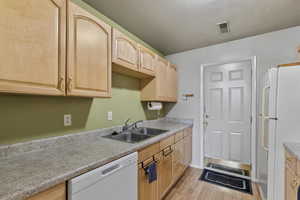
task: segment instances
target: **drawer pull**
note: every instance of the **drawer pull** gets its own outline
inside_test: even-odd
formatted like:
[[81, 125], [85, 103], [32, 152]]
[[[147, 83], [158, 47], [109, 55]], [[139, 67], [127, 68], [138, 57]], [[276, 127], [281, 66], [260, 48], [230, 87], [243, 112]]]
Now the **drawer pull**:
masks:
[[119, 164], [115, 164], [117, 165], [114, 165], [102, 171], [102, 175], [104, 176], [108, 174], [114, 172], [112, 171], [117, 171], [121, 166]]
[[170, 147], [168, 151], [163, 150], [165, 151], [163, 151], [163, 156], [166, 157], [173, 153], [173, 149]]
[[59, 79], [59, 83], [57, 84], [59, 84], [59, 88], [61, 91], [65, 91], [65, 81], [64, 77], [60, 77]]

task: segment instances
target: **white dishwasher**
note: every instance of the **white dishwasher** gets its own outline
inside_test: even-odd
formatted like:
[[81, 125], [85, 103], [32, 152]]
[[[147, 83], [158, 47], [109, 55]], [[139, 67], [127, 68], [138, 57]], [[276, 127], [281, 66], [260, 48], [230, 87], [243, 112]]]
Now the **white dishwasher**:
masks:
[[68, 182], [68, 199], [71, 200], [130, 200], [138, 200], [138, 179], [137, 156], [136, 152], [124, 157], [119, 159], [87, 173], [77, 177], [73, 179]]

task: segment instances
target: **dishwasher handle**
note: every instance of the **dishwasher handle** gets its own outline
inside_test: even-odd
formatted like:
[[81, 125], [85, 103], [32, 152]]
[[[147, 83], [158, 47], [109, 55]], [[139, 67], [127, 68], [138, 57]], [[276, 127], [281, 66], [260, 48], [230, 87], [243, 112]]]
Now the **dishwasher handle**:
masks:
[[101, 172], [102, 176], [106, 176], [118, 170], [122, 167], [120, 164], [116, 164], [114, 165], [109, 167], [105, 169]]

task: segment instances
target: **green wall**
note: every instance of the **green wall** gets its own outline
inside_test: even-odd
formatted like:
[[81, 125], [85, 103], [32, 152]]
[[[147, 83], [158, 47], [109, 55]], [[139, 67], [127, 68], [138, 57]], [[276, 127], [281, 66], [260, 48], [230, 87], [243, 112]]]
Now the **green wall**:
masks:
[[[100, 128], [109, 127], [122, 124], [128, 117], [133, 120], [146, 119], [153, 119], [157, 117], [157, 112], [144, 109], [145, 105], [140, 102], [139, 80], [137, 79], [113, 73], [112, 80], [112, 98], [105, 99], [97, 98], [59, 97], [16, 95], [0, 94], [0, 144], [9, 144], [41, 138], [62, 135]], [[63, 122], [63, 114], [72, 114], [72, 127], [64, 127]], [[107, 111], [113, 111], [113, 121], [107, 121]]]
[[[153, 119], [157, 117], [157, 111], [146, 111], [145, 106], [140, 101], [140, 91], [139, 89], [140, 83], [138, 79], [133, 78], [113, 73], [112, 80], [112, 98], [106, 99], [101, 98], [99, 99], [70, 97], [59, 97], [39, 96], [0, 94], [0, 145], [9, 144], [42, 138], [62, 135], [101, 128], [110, 127], [116, 125], [121, 125], [128, 118], [135, 120]], [[113, 27], [118, 29], [133, 39], [153, 50], [158, 54], [163, 55], [114, 22], [103, 15], [87, 4], [80, 0], [71, 0]], [[72, 114], [72, 127], [64, 127], [63, 122], [63, 114]], [[113, 121], [107, 121], [107, 111], [113, 111]]]

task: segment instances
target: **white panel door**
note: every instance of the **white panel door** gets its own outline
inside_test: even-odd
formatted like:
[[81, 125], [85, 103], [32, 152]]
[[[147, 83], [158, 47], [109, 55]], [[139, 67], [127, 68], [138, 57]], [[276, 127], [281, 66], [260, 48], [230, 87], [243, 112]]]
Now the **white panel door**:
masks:
[[204, 94], [205, 100], [204, 105], [205, 117], [204, 115], [205, 125], [205, 156], [207, 157], [238, 162], [243, 163], [250, 164], [251, 150], [251, 67], [252, 69], [251, 61], [243, 61], [234, 63], [209, 66], [204, 68]]

